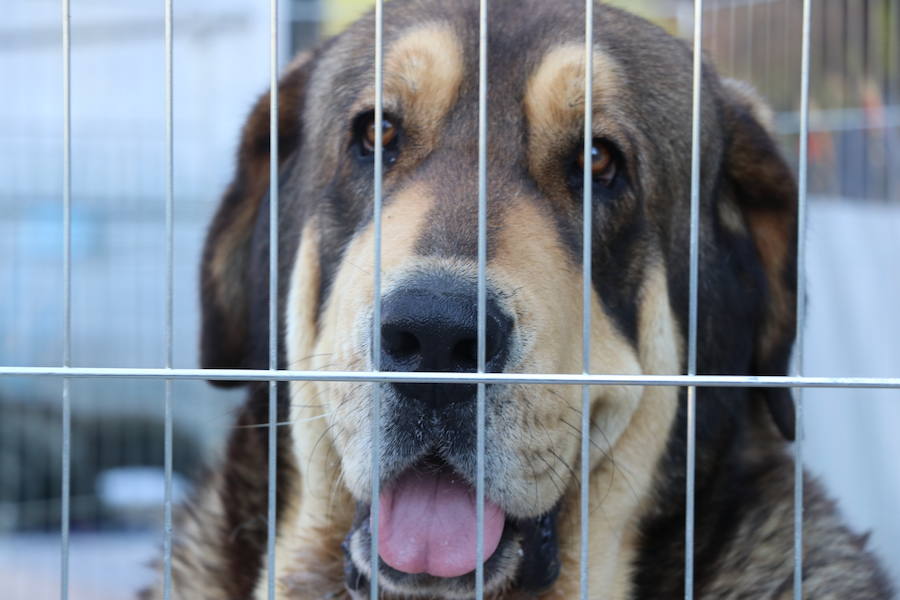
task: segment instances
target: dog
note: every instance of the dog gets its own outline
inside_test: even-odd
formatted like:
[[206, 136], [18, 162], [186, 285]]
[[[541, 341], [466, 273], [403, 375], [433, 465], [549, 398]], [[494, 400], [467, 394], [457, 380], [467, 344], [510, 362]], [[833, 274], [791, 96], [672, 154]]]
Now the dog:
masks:
[[[485, 352], [487, 371], [507, 373], [581, 373], [583, 168], [592, 170], [591, 370], [609, 374], [679, 374], [687, 368], [692, 59], [690, 47], [637, 16], [597, 3], [594, 22], [592, 157], [583, 156], [584, 4], [577, 0], [496, 0], [490, 5], [487, 167], [488, 236]], [[373, 326], [375, 95], [373, 14], [291, 62], [279, 83], [278, 365], [286, 369], [474, 372], [476, 365], [478, 102], [478, 5], [476, 1], [394, 0], [384, 6], [384, 187], [381, 322]], [[476, 386], [469, 384], [306, 382], [278, 383], [276, 597], [280, 599], [363, 598], [370, 592], [371, 398], [381, 393], [379, 584], [382, 598], [462, 599], [474, 597]], [[773, 137], [770, 113], [750, 87], [721, 77], [706, 63], [702, 75], [698, 359], [700, 374], [783, 375], [787, 370], [795, 332], [797, 187]], [[590, 386], [589, 597], [615, 600], [677, 598], [684, 596], [686, 391], [668, 386]], [[695, 598], [792, 598], [794, 401], [786, 389], [700, 388], [697, 393]], [[581, 386], [486, 385], [484, 587], [488, 598], [572, 599], [579, 596]], [[252, 383], [221, 460], [177, 519], [173, 542], [174, 597], [212, 600], [266, 598], [267, 383]], [[202, 364], [208, 368], [268, 368], [269, 97], [263, 96], [253, 109], [242, 132], [235, 176], [210, 227], [202, 263]], [[889, 598], [892, 592], [864, 537], [851, 533], [818, 483], [805, 478], [803, 587], [808, 598]], [[373, 334], [381, 337], [381, 353], [373, 357]], [[159, 584], [142, 597], [161, 598]]]

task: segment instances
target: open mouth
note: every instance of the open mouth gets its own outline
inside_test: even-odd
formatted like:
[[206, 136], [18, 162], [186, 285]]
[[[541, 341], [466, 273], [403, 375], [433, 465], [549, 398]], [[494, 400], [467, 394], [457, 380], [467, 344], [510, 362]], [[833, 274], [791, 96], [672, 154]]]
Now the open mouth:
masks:
[[[379, 573], [387, 588], [403, 593], [425, 593], [457, 598], [471, 597], [477, 563], [477, 510], [474, 485], [438, 456], [431, 454], [402, 472], [381, 491], [378, 534]], [[500, 506], [485, 497], [484, 510], [484, 578], [486, 590], [511, 585], [535, 591], [545, 588], [555, 580], [559, 571], [558, 548], [556, 532], [556, 509], [537, 518], [520, 520], [509, 517]], [[368, 588], [369, 554], [372, 518], [369, 505], [360, 503], [354, 525], [347, 537], [345, 571], [347, 587], [353, 592]]]
[[[439, 459], [428, 457], [405, 471], [381, 492], [378, 534], [379, 554], [382, 560], [395, 570], [409, 574], [425, 573], [437, 577], [457, 577], [475, 570], [477, 565], [477, 508], [475, 489], [468, 481]], [[484, 504], [484, 559], [488, 560], [496, 551], [505, 528], [505, 514], [501, 508], [486, 498]]]

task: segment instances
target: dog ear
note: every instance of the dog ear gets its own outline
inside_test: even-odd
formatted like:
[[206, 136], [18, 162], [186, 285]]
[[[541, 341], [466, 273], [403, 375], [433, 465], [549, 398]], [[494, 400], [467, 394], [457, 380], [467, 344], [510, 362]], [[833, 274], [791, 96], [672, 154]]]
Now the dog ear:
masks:
[[[736, 199], [755, 245], [764, 271], [766, 287], [764, 311], [754, 342], [752, 370], [755, 375], [784, 375], [788, 372], [791, 350], [795, 335], [797, 286], [796, 277], [797, 186], [792, 171], [782, 156], [772, 135], [771, 114], [767, 106], [748, 85], [725, 79], [724, 86], [726, 97], [725, 108], [726, 128], [730, 137], [726, 151], [725, 174], [736, 193]], [[758, 388], [755, 393], [765, 402], [778, 429], [786, 439], [793, 440], [795, 435], [795, 415], [791, 391], [787, 388]]]
[[[248, 271], [252, 235], [258, 211], [269, 188], [270, 124], [270, 96], [267, 91], [255, 104], [243, 127], [238, 151], [236, 172], [221, 201], [206, 237], [200, 275], [202, 315], [201, 362], [203, 368], [241, 368], [246, 366], [249, 347], [248, 335], [251, 286]], [[306, 84], [314, 61], [310, 53], [294, 60], [281, 78], [278, 88], [278, 122], [279, 166], [298, 148], [302, 133], [301, 115]], [[214, 382], [224, 386], [240, 385], [240, 382]]]

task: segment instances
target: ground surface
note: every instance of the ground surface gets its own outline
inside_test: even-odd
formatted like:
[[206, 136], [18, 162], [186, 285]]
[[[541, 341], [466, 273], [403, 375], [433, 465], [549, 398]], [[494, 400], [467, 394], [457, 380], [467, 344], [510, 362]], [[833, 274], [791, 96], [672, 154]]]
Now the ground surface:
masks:
[[[152, 573], [146, 566], [156, 553], [157, 532], [72, 533], [70, 545], [70, 600], [120, 600], [133, 599], [137, 589], [150, 581]], [[60, 596], [60, 539], [58, 534], [28, 534], [0, 537], [0, 596], [5, 600], [57, 600]]]

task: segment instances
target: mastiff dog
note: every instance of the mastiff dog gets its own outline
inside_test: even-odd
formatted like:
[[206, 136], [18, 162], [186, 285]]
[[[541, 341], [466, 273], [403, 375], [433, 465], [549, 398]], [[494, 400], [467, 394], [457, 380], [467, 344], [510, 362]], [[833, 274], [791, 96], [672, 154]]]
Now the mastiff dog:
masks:
[[[493, 0], [490, 7], [488, 65], [486, 370], [493, 373], [580, 373], [582, 368], [582, 291], [583, 169], [591, 170], [592, 235], [590, 366], [594, 374], [683, 374], [687, 359], [692, 126], [692, 50], [651, 23], [598, 2], [594, 13], [592, 150], [584, 156], [584, 3], [577, 0]], [[384, 6], [383, 237], [380, 323], [374, 323], [375, 18], [370, 14], [288, 65], [279, 86], [278, 367], [323, 371], [474, 372], [477, 364], [477, 269], [479, 6], [475, 0], [393, 0]], [[381, 598], [465, 599], [475, 596], [476, 385], [294, 381], [278, 383], [276, 599], [367, 598], [371, 587], [371, 407], [376, 390], [381, 396], [380, 500], [378, 578]], [[793, 174], [774, 140], [770, 112], [749, 86], [720, 77], [708, 62], [702, 73], [700, 167], [698, 372], [702, 374], [785, 375], [795, 334], [797, 190]], [[701, 388], [696, 392], [695, 598], [720, 599], [792, 598], [794, 405], [789, 389]], [[612, 600], [658, 600], [684, 597], [686, 389], [671, 386], [593, 385], [590, 391], [589, 597]], [[488, 598], [574, 599], [579, 596], [581, 386], [494, 384], [485, 389], [484, 588]], [[173, 544], [174, 597], [190, 600], [241, 600], [266, 597], [266, 545], [268, 384], [252, 383], [224, 451], [176, 522]], [[202, 364], [211, 368], [268, 369], [269, 95], [255, 105], [243, 129], [235, 174], [210, 227], [202, 263]], [[803, 582], [808, 599], [889, 599], [889, 584], [861, 535], [851, 532], [819, 484], [806, 477]], [[161, 577], [143, 598], [161, 598]]]

